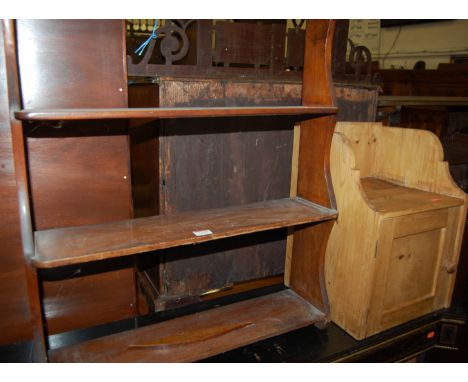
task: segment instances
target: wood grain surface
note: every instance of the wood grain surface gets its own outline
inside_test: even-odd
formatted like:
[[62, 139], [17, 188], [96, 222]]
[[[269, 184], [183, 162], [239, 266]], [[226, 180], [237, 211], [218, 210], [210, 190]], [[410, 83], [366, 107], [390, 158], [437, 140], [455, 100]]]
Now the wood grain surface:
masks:
[[23, 110], [15, 113], [15, 117], [20, 120], [35, 120], [40, 121], [63, 120], [85, 120], [116, 119], [155, 118], [153, 119], [184, 118], [221, 117], [254, 116], [297, 115], [334, 114], [338, 110], [334, 107], [306, 105], [308, 106], [293, 106], [257, 107], [253, 106], [249, 107], [219, 107], [201, 108], [191, 107], [169, 108], [135, 108], [127, 109], [123, 108], [101, 109], [97, 108], [89, 109], [39, 109]]
[[[293, 122], [297, 117], [271, 116], [262, 118], [240, 117], [166, 120], [161, 121], [160, 150], [160, 214], [168, 214], [240, 205], [288, 197]], [[282, 274], [284, 265], [284, 232], [282, 230], [234, 238], [194, 247], [178, 248], [163, 251], [159, 257], [159, 292], [163, 301], [180, 301], [181, 296], [197, 296], [207, 291], [254, 279]], [[237, 79], [216, 80], [203, 78], [170, 78], [160, 78], [160, 107], [235, 107], [262, 106], [275, 107], [281, 105], [300, 106], [300, 86], [284, 82]]]
[[373, 178], [362, 178], [361, 182], [363, 190], [371, 208], [380, 213], [384, 214], [388, 217], [397, 213], [398, 215], [415, 213], [425, 211], [463, 205], [463, 199], [448, 196], [401, 186], [381, 179]]
[[38, 282], [36, 272], [29, 264], [28, 257], [33, 253], [33, 237], [29, 203], [29, 192], [27, 182], [24, 134], [18, 122], [12, 118], [12, 110], [17, 110], [20, 104], [20, 96], [16, 56], [15, 26], [13, 20], [4, 20], [0, 27], [0, 196], [0, 204], [2, 215], [0, 226], [0, 239], [2, 243], [0, 254], [0, 311], [2, 312], [0, 320], [0, 344], [33, 339], [32, 359], [37, 362], [42, 362], [46, 360], [46, 350]]
[[52, 362], [189, 362], [198, 360], [279, 334], [306, 326], [324, 319], [324, 314], [289, 289], [276, 293], [186, 316], [134, 330], [124, 332], [51, 351], [49, 355]]
[[[39, 122], [29, 124], [23, 128], [27, 138], [29, 183], [31, 195], [32, 223], [35, 230], [99, 223], [115, 220], [130, 219], [132, 215], [128, 141], [125, 121], [77, 121], [62, 129], [57, 129]], [[127, 79], [125, 65], [124, 25], [120, 20], [17, 20], [18, 67], [21, 83], [22, 106], [36, 109], [112, 107], [127, 108]], [[43, 306], [49, 334], [131, 317], [135, 310], [135, 284], [132, 268], [122, 268], [120, 264], [107, 263], [107, 270], [99, 274], [91, 267], [77, 267], [73, 270], [64, 269], [60, 279], [58, 272], [51, 274], [39, 273], [43, 291]]]
[[[313, 120], [309, 120], [301, 122], [298, 159], [297, 190], [297, 195], [313, 202], [329, 208], [335, 208], [335, 199], [331, 182], [329, 163], [331, 141], [336, 120], [336, 116], [323, 116]], [[329, 306], [325, 280], [324, 268], [326, 244], [331, 230], [331, 222], [327, 222], [295, 230], [292, 242], [290, 238], [289, 246], [292, 250], [292, 256], [287, 258], [285, 279], [292, 289], [323, 311], [328, 314]], [[302, 93], [302, 105], [320, 104], [334, 107], [335, 101], [331, 71], [331, 55], [335, 25], [335, 20], [307, 20]]]
[[[331, 219], [336, 217], [336, 211], [317, 206], [300, 199], [296, 198], [269, 201], [227, 208], [158, 216], [91, 225], [35, 231], [36, 252], [31, 261], [35, 267], [47, 268], [99, 260], [208, 241], [239, 235]], [[194, 232], [207, 230], [213, 232], [199, 237]]]
[[326, 278], [330, 299], [332, 320], [357, 339], [362, 339], [423, 315], [449, 306], [454, 282], [466, 212], [466, 196], [454, 183], [449, 173], [440, 142], [435, 135], [427, 131], [383, 126], [378, 123], [361, 123], [339, 122], [334, 133], [331, 154], [331, 173], [340, 214], [328, 241], [326, 263]]

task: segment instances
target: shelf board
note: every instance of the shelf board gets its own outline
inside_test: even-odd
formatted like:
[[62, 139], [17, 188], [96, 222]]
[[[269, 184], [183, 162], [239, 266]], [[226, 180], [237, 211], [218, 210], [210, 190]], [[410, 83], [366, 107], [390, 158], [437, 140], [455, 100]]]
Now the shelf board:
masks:
[[[328, 209], [299, 198], [286, 198], [231, 207], [181, 213], [172, 215], [164, 215], [98, 224], [45, 230], [35, 232], [35, 255], [30, 259], [33, 266], [39, 268], [49, 268], [106, 259], [203, 242], [257, 232], [333, 219], [337, 216], [336, 210]], [[207, 231], [213, 232], [198, 236], [193, 232]]]
[[227, 117], [252, 116], [271, 116], [288, 115], [293, 116], [310, 115], [333, 114], [337, 112], [337, 107], [315, 106], [252, 106], [248, 107], [191, 107], [169, 108], [128, 108], [88, 109], [75, 109], [23, 110], [15, 112], [15, 117], [19, 120], [44, 121], [61, 120], [87, 120], [110, 119], [134, 119], [138, 118], [153, 119], [184, 118]]
[[468, 106], [468, 97], [426, 96], [378, 96], [378, 106], [445, 106]]
[[325, 315], [308, 302], [291, 290], [282, 291], [221, 307], [181, 317], [144, 327], [115, 334], [50, 351], [49, 356], [51, 362], [192, 362], [307, 326], [326, 319]]
[[464, 204], [462, 199], [444, 195], [401, 186], [378, 178], [369, 177], [367, 178], [362, 178], [361, 182], [363, 190], [371, 207], [377, 212], [386, 214], [387, 217], [439, 209], [459, 206]]

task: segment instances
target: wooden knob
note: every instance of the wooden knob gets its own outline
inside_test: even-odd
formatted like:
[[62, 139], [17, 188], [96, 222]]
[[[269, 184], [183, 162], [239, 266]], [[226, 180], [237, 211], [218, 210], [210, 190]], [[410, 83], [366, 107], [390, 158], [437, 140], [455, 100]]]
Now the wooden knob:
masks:
[[456, 271], [457, 267], [458, 264], [453, 262], [447, 262], [444, 267], [445, 267], [446, 272], [450, 274], [454, 273]]

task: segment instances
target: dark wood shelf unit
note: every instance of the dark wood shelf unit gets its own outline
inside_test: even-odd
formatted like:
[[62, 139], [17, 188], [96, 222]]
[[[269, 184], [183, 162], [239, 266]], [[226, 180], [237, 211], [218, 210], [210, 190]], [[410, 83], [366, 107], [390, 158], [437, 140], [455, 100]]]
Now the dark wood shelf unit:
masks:
[[290, 289], [278, 292], [202, 312], [181, 317], [144, 327], [115, 334], [50, 351], [49, 355], [51, 362], [190, 362], [199, 360], [274, 336], [310, 325], [315, 322], [325, 320], [325, 315]]
[[27, 121], [47, 121], [58, 120], [62, 121], [81, 120], [120, 119], [136, 119], [140, 118], [149, 119], [194, 118], [265, 116], [308, 116], [334, 114], [337, 112], [337, 107], [318, 106], [274, 106], [252, 107], [212, 107], [208, 108], [198, 107], [162, 108], [122, 108], [102, 109], [98, 108], [94, 109], [66, 109], [44, 110], [22, 110], [15, 113], [15, 117], [20, 120]]
[[[299, 198], [287, 198], [285, 199], [268, 201], [224, 208], [189, 212], [171, 215], [164, 215], [98, 224], [45, 230], [35, 232], [35, 255], [31, 259], [32, 266], [39, 268], [49, 268], [106, 259], [203, 242], [262, 231], [294, 226], [334, 219], [338, 215], [335, 210], [322, 207]], [[213, 233], [199, 236], [193, 232], [209, 230]]]
[[[335, 22], [331, 20], [313, 20], [306, 23], [302, 98], [302, 106], [167, 108], [132, 109], [128, 108], [82, 108], [89, 104], [107, 106], [106, 92], [115, 92], [122, 103], [128, 101], [126, 91], [112, 82], [117, 77], [109, 68], [121, 68], [120, 79], [127, 74], [124, 62], [103, 54], [96, 58], [74, 48], [74, 39], [86, 40], [86, 23], [78, 21], [65, 25], [67, 33], [59, 35], [60, 57], [73, 59], [75, 77], [64, 84], [58, 77], [59, 87], [47, 88], [46, 107], [21, 111], [21, 104], [28, 105], [28, 75], [33, 73], [41, 78], [44, 68], [18, 61], [17, 33], [15, 21], [5, 21], [3, 27], [8, 75], [8, 99], [20, 217], [21, 235], [31, 320], [34, 338], [34, 361], [116, 362], [194, 361], [312, 324], [324, 325], [328, 322], [329, 309], [324, 270], [326, 244], [337, 214], [329, 167], [330, 147], [336, 119], [336, 107], [330, 65]], [[33, 198], [35, 191], [28, 162], [30, 156], [27, 135], [44, 121], [136, 119], [282, 116], [306, 116], [306, 118], [291, 118], [289, 122], [301, 119], [300, 126], [294, 127], [289, 198], [264, 201], [227, 207], [125, 220], [109, 219], [93, 225], [57, 224], [58, 228], [43, 230], [35, 228]], [[166, 321], [158, 324], [48, 352], [44, 304], [37, 268], [55, 268], [169, 248], [185, 246], [208, 241], [289, 227], [285, 253], [284, 284], [290, 288], [277, 293]], [[48, 174], [74, 172], [70, 167], [91, 170], [76, 155], [71, 163], [50, 158], [59, 167], [52, 167]], [[94, 65], [104, 68], [94, 80], [87, 74]], [[54, 75], [52, 68], [62, 63], [47, 60], [46, 68]], [[122, 43], [124, 28], [120, 33], [106, 34]], [[67, 136], [59, 134], [44, 139], [59, 140]], [[109, 189], [94, 187], [93, 192], [101, 194]], [[84, 87], [78, 99], [73, 88]], [[197, 237], [193, 231], [212, 231]], [[90, 87], [82, 86], [88, 82], [99, 81]], [[96, 143], [96, 137], [91, 134], [88, 138]]]

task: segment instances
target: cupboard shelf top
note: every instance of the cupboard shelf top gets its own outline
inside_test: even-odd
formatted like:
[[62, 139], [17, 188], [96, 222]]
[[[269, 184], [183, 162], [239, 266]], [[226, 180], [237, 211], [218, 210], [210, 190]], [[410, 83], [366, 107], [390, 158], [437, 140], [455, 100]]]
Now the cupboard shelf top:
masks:
[[188, 107], [166, 108], [113, 108], [65, 109], [52, 109], [22, 110], [15, 112], [15, 117], [19, 120], [32, 121], [73, 120], [123, 119], [132, 119], [143, 118], [147, 119], [192, 118], [223, 117], [260, 116], [277, 116], [284, 115], [295, 116], [335, 114], [337, 111], [337, 107], [323, 106], [318, 105], [314, 106], [259, 106], [237, 107]]
[[408, 214], [459, 206], [463, 204], [463, 199], [458, 198], [436, 193], [401, 186], [385, 180], [371, 177], [361, 179], [362, 188], [371, 207], [377, 212], [385, 214], [387, 217], [404, 215]]

